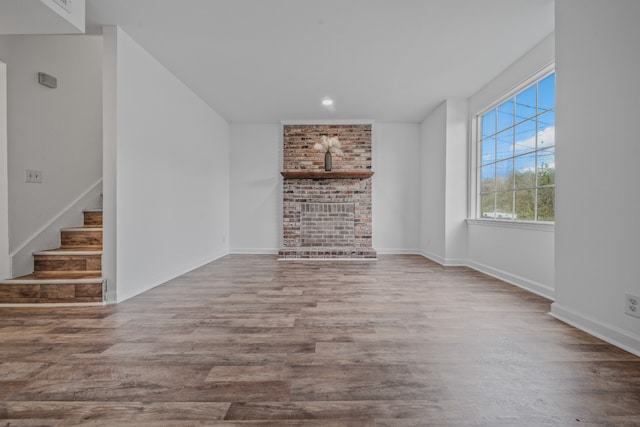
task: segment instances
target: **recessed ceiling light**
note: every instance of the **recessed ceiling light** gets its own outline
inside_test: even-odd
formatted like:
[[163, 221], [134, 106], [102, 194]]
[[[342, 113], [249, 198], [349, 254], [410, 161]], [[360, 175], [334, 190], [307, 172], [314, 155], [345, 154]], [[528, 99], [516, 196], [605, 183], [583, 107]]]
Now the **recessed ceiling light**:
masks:
[[333, 100], [328, 98], [326, 98], [322, 100], [322, 104], [325, 106], [329, 106], [333, 105]]

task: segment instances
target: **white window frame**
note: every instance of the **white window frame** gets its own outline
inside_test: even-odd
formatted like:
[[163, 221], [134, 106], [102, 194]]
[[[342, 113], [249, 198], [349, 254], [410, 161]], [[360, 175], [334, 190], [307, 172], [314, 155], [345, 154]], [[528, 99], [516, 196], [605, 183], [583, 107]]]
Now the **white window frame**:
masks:
[[512, 228], [521, 228], [543, 230], [553, 229], [555, 225], [555, 221], [521, 220], [490, 218], [481, 217], [481, 204], [480, 191], [478, 187], [480, 180], [481, 166], [482, 160], [479, 151], [479, 138], [481, 129], [481, 119], [483, 115], [538, 81], [543, 79], [549, 75], [556, 72], [555, 63], [547, 66], [537, 72], [485, 106], [472, 116], [471, 121], [469, 166], [471, 171], [469, 175], [469, 210], [467, 222], [471, 223], [489, 225]]

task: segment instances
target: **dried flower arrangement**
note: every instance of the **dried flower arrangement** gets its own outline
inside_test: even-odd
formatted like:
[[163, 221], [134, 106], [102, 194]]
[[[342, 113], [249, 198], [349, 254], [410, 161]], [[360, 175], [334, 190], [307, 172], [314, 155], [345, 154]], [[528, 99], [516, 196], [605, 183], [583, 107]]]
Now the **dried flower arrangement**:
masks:
[[322, 151], [326, 153], [328, 152], [334, 155], [341, 156], [344, 154], [341, 150], [341, 146], [340, 142], [337, 137], [329, 137], [326, 135], [321, 135], [321, 142], [314, 144], [314, 149], [318, 151]]

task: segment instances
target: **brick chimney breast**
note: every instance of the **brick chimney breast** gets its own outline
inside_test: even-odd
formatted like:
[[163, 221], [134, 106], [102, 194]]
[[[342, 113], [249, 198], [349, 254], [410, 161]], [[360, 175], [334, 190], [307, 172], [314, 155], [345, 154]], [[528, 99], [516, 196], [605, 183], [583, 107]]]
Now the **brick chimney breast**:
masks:
[[[352, 178], [347, 173], [371, 170], [371, 125], [285, 125], [283, 139], [283, 172], [297, 172], [298, 177], [283, 179], [283, 245], [279, 254], [282, 259], [317, 258], [364, 258], [375, 259], [377, 255], [372, 246], [371, 207], [371, 178]], [[324, 172], [324, 153], [313, 149], [315, 144], [324, 136], [339, 138], [343, 156], [333, 156], [332, 172]], [[314, 173], [312, 178], [305, 176], [304, 172]]]

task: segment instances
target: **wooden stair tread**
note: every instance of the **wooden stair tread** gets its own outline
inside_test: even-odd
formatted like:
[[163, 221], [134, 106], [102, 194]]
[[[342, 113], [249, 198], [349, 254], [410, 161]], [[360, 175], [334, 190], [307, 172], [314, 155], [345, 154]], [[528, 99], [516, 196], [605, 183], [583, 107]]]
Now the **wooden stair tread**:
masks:
[[60, 256], [83, 255], [101, 255], [103, 252], [101, 246], [68, 246], [66, 247], [62, 247], [40, 251], [34, 252], [33, 255], [48, 256]]
[[101, 271], [64, 272], [50, 271], [48, 272], [37, 272], [27, 275], [0, 281], [0, 285], [36, 284], [67, 284], [74, 283], [78, 284], [101, 283], [103, 279]]
[[62, 228], [61, 231], [74, 232], [82, 232], [93, 231], [100, 232], [104, 229], [102, 227], [90, 226], [84, 226], [82, 227], [74, 227]]
[[95, 278], [101, 275], [101, 271], [72, 271], [68, 272], [42, 272], [34, 273], [16, 278], [17, 279], [47, 279], [70, 278]]
[[101, 279], [102, 271], [47, 271], [45, 272], [35, 272], [30, 274], [3, 281], [2, 282], [18, 281], [41, 280], [65, 280], [88, 279]]
[[[100, 278], [91, 279], [87, 278], [88, 279], [39, 279], [25, 280], [13, 279], [0, 281], [0, 293], [4, 287], [17, 286], [52, 285], [56, 286], [65, 285], [101, 285], [103, 280]], [[4, 302], [0, 300], [0, 304]]]

